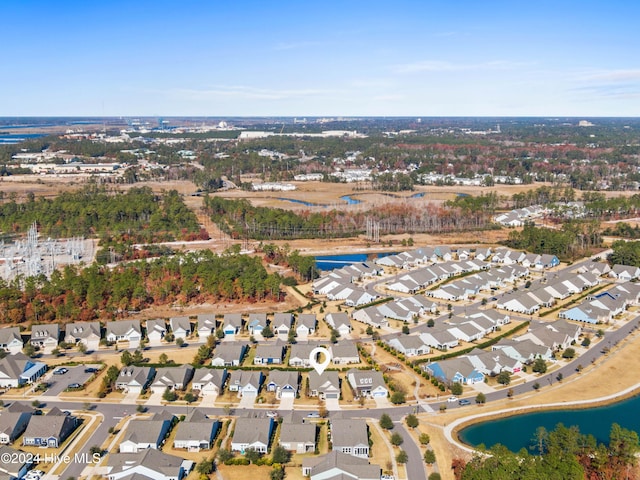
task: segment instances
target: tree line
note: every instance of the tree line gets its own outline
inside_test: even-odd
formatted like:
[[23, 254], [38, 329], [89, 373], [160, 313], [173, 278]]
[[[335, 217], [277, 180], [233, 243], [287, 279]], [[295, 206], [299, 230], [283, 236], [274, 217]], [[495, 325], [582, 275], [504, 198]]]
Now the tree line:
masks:
[[611, 426], [608, 445], [597, 442], [593, 436], [582, 434], [577, 426], [567, 427], [560, 423], [551, 432], [542, 427], [537, 429], [530, 447], [531, 453], [524, 448], [515, 454], [502, 445], [497, 445], [488, 450], [486, 455], [476, 455], [468, 464], [459, 459], [454, 459], [453, 470], [457, 480], [536, 479], [555, 480], [612, 479], [628, 479], [639, 478], [638, 464], [636, 456], [640, 450], [638, 434], [617, 424]]
[[427, 232], [436, 233], [495, 228], [491, 222], [490, 212], [485, 209], [477, 209], [472, 212], [456, 205], [442, 207], [431, 203], [391, 202], [366, 210], [341, 211], [333, 210], [314, 212], [306, 210], [296, 212], [279, 208], [255, 207], [246, 199], [235, 200], [215, 197], [205, 197], [204, 206], [208, 214], [221, 230], [235, 238], [249, 238], [260, 240], [351, 237], [365, 232], [368, 220], [377, 222], [380, 234]]
[[186, 205], [176, 190], [155, 194], [149, 187], [133, 188], [125, 192], [109, 191], [105, 188], [94, 185], [89, 185], [77, 191], [61, 193], [52, 199], [42, 197], [37, 198], [32, 193], [27, 195], [27, 201], [22, 203], [12, 199], [0, 205], [0, 231], [20, 234], [26, 232], [33, 223], [37, 223], [39, 235], [57, 238], [81, 236], [90, 237], [101, 237], [102, 243], [108, 245], [121, 242], [138, 243], [148, 243], [164, 241], [185, 240], [202, 236], [201, 228], [195, 215]]
[[146, 261], [138, 261], [119, 265], [113, 268], [94, 264], [86, 268], [66, 267], [61, 271], [54, 271], [49, 280], [43, 275], [37, 277], [19, 278], [11, 282], [0, 280], [0, 323], [7, 323], [90, 320], [97, 318], [108, 319], [126, 315], [128, 311], [143, 309], [156, 305], [235, 301], [254, 302], [267, 299], [282, 300], [281, 287], [282, 278], [277, 274], [268, 274], [258, 257], [228, 253], [217, 255], [209, 251], [201, 251]]

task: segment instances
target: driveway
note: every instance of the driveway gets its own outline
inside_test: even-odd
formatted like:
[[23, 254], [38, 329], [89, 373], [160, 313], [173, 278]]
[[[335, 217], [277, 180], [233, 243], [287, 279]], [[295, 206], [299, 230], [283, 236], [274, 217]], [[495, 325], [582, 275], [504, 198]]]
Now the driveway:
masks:
[[336, 411], [340, 410], [339, 399], [328, 399], [326, 400], [325, 401], [325, 406], [328, 411]]
[[156, 393], [152, 393], [148, 400], [144, 403], [148, 406], [158, 405], [162, 405], [162, 402], [163, 392], [160, 392]]
[[137, 399], [139, 395], [139, 392], [135, 391], [129, 391], [122, 400], [121, 403], [124, 404], [136, 404]]
[[239, 407], [238, 405], [239, 408], [252, 409], [254, 405], [256, 398], [255, 396], [243, 396], [240, 400]]
[[285, 410], [289, 411], [294, 409], [294, 404], [295, 398], [293, 397], [290, 397], [286, 398], [282, 398], [279, 405], [278, 410]]
[[219, 394], [213, 393], [209, 394], [202, 395], [202, 399], [199, 405], [199, 407], [213, 407], [215, 406], [215, 402]]
[[388, 408], [392, 407], [388, 397], [374, 397], [375, 402], [376, 404], [376, 408]]

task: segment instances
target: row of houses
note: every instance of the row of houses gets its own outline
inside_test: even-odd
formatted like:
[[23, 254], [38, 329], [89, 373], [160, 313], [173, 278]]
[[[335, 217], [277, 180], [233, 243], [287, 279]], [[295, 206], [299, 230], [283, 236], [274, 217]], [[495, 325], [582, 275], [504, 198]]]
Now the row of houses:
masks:
[[630, 282], [626, 282], [614, 286], [606, 290], [589, 296], [577, 306], [562, 311], [557, 315], [561, 318], [592, 324], [606, 323], [622, 313], [631, 305], [638, 305], [640, 298], [640, 285]]
[[79, 425], [76, 417], [64, 413], [55, 406], [45, 415], [31, 407], [18, 402], [14, 402], [3, 410], [0, 416], [0, 444], [10, 444], [14, 442], [22, 435], [22, 446], [34, 446], [46, 448], [58, 448]]
[[513, 292], [508, 292], [499, 299], [496, 304], [496, 308], [528, 315], [532, 315], [543, 307], [550, 307], [559, 300], [563, 300], [574, 294], [579, 293], [587, 289], [595, 287], [600, 283], [600, 279], [594, 274], [588, 271], [583, 273], [566, 271], [560, 274], [555, 274], [542, 285], [537, 288]]
[[494, 217], [494, 221], [504, 226], [513, 227], [518, 227], [523, 226], [526, 222], [541, 216], [546, 212], [546, 209], [540, 205], [534, 205], [526, 207], [512, 210], [508, 212], [499, 214]]
[[[192, 470], [194, 462], [162, 452], [160, 448], [166, 437], [168, 428], [176, 419], [168, 419], [171, 415], [164, 412], [155, 415], [147, 420], [134, 420], [130, 422], [124, 440], [120, 445], [120, 452], [111, 454], [105, 466], [106, 477], [110, 480], [121, 480], [131, 478], [153, 478], [157, 480], [181, 480]], [[368, 427], [364, 420], [339, 420], [330, 423], [330, 432], [333, 448], [329, 454], [303, 458], [302, 474], [314, 480], [339, 477], [346, 479], [379, 480], [381, 476], [381, 466], [369, 464], [368, 458], [370, 449]], [[276, 424], [272, 418], [239, 417], [236, 421], [231, 442], [231, 450], [244, 454], [250, 449], [266, 454], [272, 446]], [[210, 418], [195, 410], [186, 419], [175, 426], [174, 448], [195, 451], [210, 447], [220, 429], [220, 421]], [[285, 449], [298, 453], [315, 452], [318, 432], [316, 423], [305, 423], [301, 418], [293, 415], [283, 420], [277, 442]]]
[[[442, 246], [430, 247], [426, 246], [396, 254], [379, 258], [374, 262], [378, 265], [406, 269], [411, 269], [418, 266], [428, 264], [434, 264], [440, 262], [448, 262], [456, 258], [461, 261], [468, 260], [472, 255], [471, 250], [466, 247], [462, 247], [454, 251], [450, 246]], [[491, 248], [481, 248], [475, 250], [473, 256], [475, 260], [486, 261], [491, 254]]]
[[[223, 329], [225, 336], [232, 339], [245, 327], [251, 335], [260, 336], [268, 324], [274, 334], [286, 338], [293, 328], [298, 337], [304, 338], [315, 333], [317, 326], [317, 317], [313, 314], [300, 314], [296, 319], [291, 313], [275, 313], [270, 321], [266, 313], [251, 313], [246, 320], [239, 314], [230, 313], [223, 316], [219, 324], [215, 314], [199, 314], [195, 322], [186, 316], [173, 317], [167, 322], [163, 319], [148, 319], [145, 324], [146, 336], [150, 345], [160, 345], [170, 331], [175, 339], [181, 338], [185, 339], [197, 333], [200, 341], [204, 342], [219, 328]], [[82, 343], [90, 351], [98, 350], [102, 338], [109, 342], [128, 342], [130, 347], [137, 348], [145, 335], [141, 322], [137, 319], [106, 322], [104, 330], [99, 322], [72, 322], [65, 325], [65, 331], [61, 332], [60, 324], [51, 324], [33, 325], [28, 342], [35, 347], [42, 349], [46, 354], [58, 347], [61, 337], [66, 344]], [[0, 327], [0, 347], [13, 355], [24, 349], [24, 340], [18, 327]]]
[[512, 339], [501, 339], [497, 344], [493, 345], [491, 351], [476, 349], [466, 355], [446, 360], [428, 363], [423, 366], [424, 370], [436, 378], [447, 384], [458, 383], [470, 385], [476, 383], [483, 382], [486, 376], [494, 376], [503, 371], [507, 371], [513, 374], [521, 371], [523, 366], [530, 364], [538, 357], [550, 362], [553, 358], [553, 353], [566, 348], [578, 340], [582, 332], [582, 328], [565, 320], [560, 320], [553, 322], [531, 322], [527, 332], [520, 336]]
[[407, 322], [415, 318], [422, 316], [428, 312], [436, 313], [438, 305], [434, 302], [429, 300], [425, 297], [420, 295], [403, 298], [377, 305], [366, 307], [358, 310], [354, 310], [351, 315], [353, 319], [376, 328], [379, 328], [388, 326], [388, 319], [392, 319]]
[[[122, 368], [116, 381], [115, 388], [130, 393], [141, 393], [148, 388], [153, 393], [162, 393], [167, 390], [184, 390], [190, 382], [193, 391], [203, 395], [221, 394], [225, 388], [232, 392], [237, 392], [238, 397], [257, 397], [260, 391], [274, 392], [277, 399], [296, 398], [300, 392], [301, 373], [296, 370], [271, 370], [266, 378], [262, 371], [248, 370], [235, 370], [230, 373], [225, 369], [213, 368], [204, 368], [194, 369], [190, 365], [156, 368], [140, 366], [128, 366]], [[374, 370], [365, 370], [351, 369], [345, 374], [355, 396], [376, 397], [387, 397], [388, 390], [381, 374]], [[337, 371], [325, 371], [321, 376], [313, 369], [309, 374], [309, 385], [308, 396], [324, 399], [339, 399], [341, 382]]]
[[365, 278], [369, 278], [381, 275], [384, 271], [382, 267], [376, 267], [366, 263], [355, 263], [339, 269], [335, 269], [315, 280], [312, 285], [313, 292], [317, 295], [326, 295], [328, 300], [343, 300], [347, 306], [357, 306], [369, 303], [377, 298], [376, 294], [363, 288], [354, 283]]
[[507, 248], [497, 248], [491, 258], [491, 262], [496, 264], [507, 265], [519, 264], [527, 268], [530, 268], [536, 270], [543, 270], [552, 268], [558, 266], [560, 262], [557, 256], [548, 254], [541, 254], [527, 253], [522, 251], [518, 251]]
[[446, 350], [457, 347], [461, 341], [472, 342], [479, 340], [504, 325], [510, 322], [510, 316], [498, 313], [494, 310], [479, 310], [464, 317], [454, 316], [447, 321], [448, 323], [437, 326], [417, 335], [400, 335], [391, 338], [386, 341], [388, 345], [407, 357], [423, 355], [430, 353], [431, 349]]
[[[468, 297], [477, 295], [480, 291], [489, 291], [504, 287], [508, 284], [513, 284], [519, 279], [527, 276], [530, 272], [527, 268], [516, 265], [511, 266], [505, 266], [487, 271], [480, 272], [441, 286], [435, 290], [427, 291], [425, 295], [443, 300], [450, 301], [466, 300]], [[490, 264], [486, 264], [484, 270], [488, 270]]]
[[449, 261], [439, 264], [435, 264], [414, 270], [406, 274], [397, 276], [393, 281], [387, 284], [387, 289], [403, 293], [414, 293], [434, 283], [448, 279], [461, 274], [488, 269], [490, 265], [486, 262], [476, 259], [472, 260], [454, 261]]

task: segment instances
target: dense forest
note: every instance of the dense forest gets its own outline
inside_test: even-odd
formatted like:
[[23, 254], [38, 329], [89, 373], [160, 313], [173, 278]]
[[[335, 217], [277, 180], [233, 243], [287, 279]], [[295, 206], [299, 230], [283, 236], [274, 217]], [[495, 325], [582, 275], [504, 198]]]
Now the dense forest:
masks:
[[550, 431], [540, 427], [532, 440], [531, 453], [524, 449], [515, 454], [499, 444], [487, 451], [487, 455], [478, 455], [465, 465], [459, 460], [454, 461], [453, 469], [457, 480], [585, 480], [638, 479], [640, 474], [636, 456], [640, 450], [639, 442], [637, 433], [623, 428], [616, 424], [612, 425], [608, 445], [598, 444], [593, 436], [581, 434], [577, 427], [567, 427], [559, 423], [554, 430]]
[[40, 235], [55, 238], [61, 238], [78, 236], [91, 237], [100, 237], [106, 245], [120, 242], [139, 243], [195, 239], [203, 236], [196, 216], [184, 203], [177, 191], [173, 190], [156, 195], [149, 187], [133, 188], [125, 192], [110, 192], [93, 184], [77, 191], [61, 193], [52, 199], [42, 197], [36, 199], [33, 194], [29, 195], [26, 202], [20, 203], [13, 200], [0, 204], [0, 231], [7, 233], [25, 233], [33, 222], [37, 224]]
[[221, 256], [205, 251], [196, 253], [180, 254], [151, 261], [140, 261], [127, 263], [111, 268], [95, 264], [83, 269], [68, 266], [62, 271], [55, 271], [49, 280], [43, 276], [20, 279], [10, 283], [0, 280], [0, 323], [9, 323], [88, 320], [96, 318], [113, 318], [130, 310], [137, 310], [156, 305], [190, 302], [194, 303], [232, 301], [254, 302], [269, 299], [281, 300], [280, 286], [282, 278], [276, 274], [268, 274], [258, 258], [229, 252]]
[[593, 248], [600, 246], [601, 240], [598, 222], [573, 220], [563, 223], [560, 228], [554, 229], [537, 227], [532, 223], [527, 223], [521, 231], [516, 230], [510, 231], [506, 245], [512, 248], [523, 250], [539, 254], [552, 254], [563, 260], [571, 260], [586, 255]]
[[640, 267], [640, 241], [635, 241], [629, 242], [620, 240], [613, 243], [612, 246], [613, 252], [609, 255], [608, 260], [613, 264], [619, 264]]
[[472, 211], [464, 205], [460, 206], [453, 204], [448, 207], [442, 207], [429, 203], [393, 202], [365, 211], [358, 210], [350, 211], [329, 210], [320, 212], [303, 211], [297, 212], [278, 208], [254, 207], [246, 199], [234, 200], [217, 197], [206, 197], [204, 204], [208, 213], [219, 228], [235, 238], [250, 238], [261, 240], [306, 238], [330, 238], [354, 236], [366, 232], [367, 222], [376, 222], [380, 233], [449, 232], [491, 228], [495, 228], [490, 219], [490, 211], [478, 207]]

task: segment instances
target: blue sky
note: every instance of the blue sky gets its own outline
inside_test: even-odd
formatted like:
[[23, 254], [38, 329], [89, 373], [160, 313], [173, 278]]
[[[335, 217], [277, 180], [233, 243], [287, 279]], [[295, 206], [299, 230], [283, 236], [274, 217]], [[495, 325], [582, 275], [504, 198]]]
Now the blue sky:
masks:
[[640, 115], [640, 2], [632, 0], [591, 1], [557, 0], [515, 1], [469, 0], [379, 1], [375, 0], [309, 1], [179, 1], [3, 0], [0, 4], [2, 55], [0, 82], [0, 116], [58, 115], [167, 116], [634, 116]]

